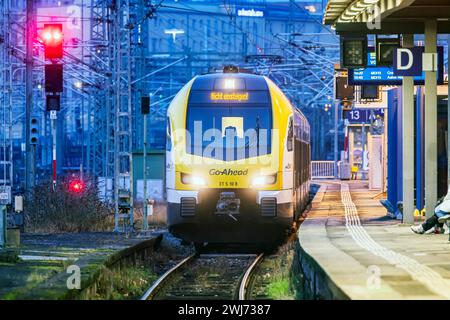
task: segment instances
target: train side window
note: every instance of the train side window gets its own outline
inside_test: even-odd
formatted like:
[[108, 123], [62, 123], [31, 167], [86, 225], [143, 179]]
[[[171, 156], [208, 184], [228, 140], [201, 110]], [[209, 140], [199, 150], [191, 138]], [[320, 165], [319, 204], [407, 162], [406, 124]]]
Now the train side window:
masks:
[[170, 123], [170, 119], [171, 118], [167, 117], [166, 126], [166, 151], [171, 151], [172, 147], [172, 135]]
[[290, 116], [288, 129], [287, 142], [287, 150], [292, 152], [293, 148], [294, 133], [293, 130], [294, 130], [293, 125], [293, 118], [291, 117]]

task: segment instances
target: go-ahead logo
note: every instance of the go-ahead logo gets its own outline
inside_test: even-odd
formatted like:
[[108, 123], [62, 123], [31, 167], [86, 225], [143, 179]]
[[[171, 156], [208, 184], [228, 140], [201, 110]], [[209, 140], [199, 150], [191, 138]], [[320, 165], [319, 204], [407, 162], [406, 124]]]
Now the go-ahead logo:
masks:
[[242, 170], [222, 169], [224, 170], [212, 169], [209, 171], [209, 175], [227, 175], [240, 176], [247, 175], [248, 173], [248, 169]]

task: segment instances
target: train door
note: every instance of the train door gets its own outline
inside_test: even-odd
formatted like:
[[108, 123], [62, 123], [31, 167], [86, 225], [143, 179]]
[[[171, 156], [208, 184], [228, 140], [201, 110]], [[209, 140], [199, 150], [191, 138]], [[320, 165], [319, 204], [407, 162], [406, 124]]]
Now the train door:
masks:
[[297, 180], [297, 169], [296, 165], [297, 153], [296, 138], [294, 122], [293, 116], [291, 116], [288, 122], [287, 147], [288, 151], [289, 149], [293, 151], [293, 160], [292, 177], [293, 181], [292, 188], [292, 197], [294, 209], [294, 218], [298, 209], [296, 198], [297, 200], [297, 191], [296, 193], [298, 183]]
[[301, 147], [300, 143], [299, 136], [301, 130], [300, 125], [302, 124], [298, 122], [295, 126], [295, 154], [294, 158], [295, 176], [295, 197], [294, 199], [296, 208], [295, 217], [297, 218], [299, 214], [301, 211], [301, 201], [300, 203], [301, 195], [301, 188], [300, 190], [301, 182]]

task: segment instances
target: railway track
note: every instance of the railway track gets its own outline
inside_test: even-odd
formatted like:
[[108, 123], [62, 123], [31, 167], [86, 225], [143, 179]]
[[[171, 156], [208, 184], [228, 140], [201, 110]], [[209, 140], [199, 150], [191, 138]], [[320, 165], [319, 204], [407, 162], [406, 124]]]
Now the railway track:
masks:
[[235, 299], [244, 300], [248, 298], [253, 281], [254, 272], [259, 264], [264, 258], [264, 254], [195, 254], [184, 259], [161, 276], [146, 292], [141, 298], [141, 300], [154, 300], [169, 299], [173, 300], [182, 299]]

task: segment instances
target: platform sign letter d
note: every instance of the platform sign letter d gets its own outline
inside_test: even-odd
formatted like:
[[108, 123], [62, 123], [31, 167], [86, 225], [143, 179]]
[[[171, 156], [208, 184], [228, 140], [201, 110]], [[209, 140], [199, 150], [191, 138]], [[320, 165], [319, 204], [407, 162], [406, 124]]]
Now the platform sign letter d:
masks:
[[[397, 69], [400, 70], [408, 70], [412, 67], [413, 63], [413, 56], [412, 52], [408, 49], [404, 48], [399, 48], [397, 51]], [[406, 64], [402, 64], [402, 55], [403, 55], [406, 54], [407, 56], [407, 62]]]
[[422, 59], [423, 47], [414, 47], [412, 48], [396, 48], [394, 57], [393, 70], [393, 74], [396, 76], [422, 76]]
[[77, 289], [81, 289], [81, 276], [80, 267], [76, 265], [70, 265], [67, 269], [67, 274], [71, 274], [70, 275], [67, 279], [66, 284], [68, 289], [70, 290]]

